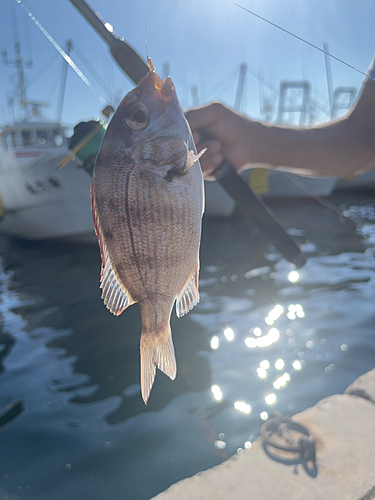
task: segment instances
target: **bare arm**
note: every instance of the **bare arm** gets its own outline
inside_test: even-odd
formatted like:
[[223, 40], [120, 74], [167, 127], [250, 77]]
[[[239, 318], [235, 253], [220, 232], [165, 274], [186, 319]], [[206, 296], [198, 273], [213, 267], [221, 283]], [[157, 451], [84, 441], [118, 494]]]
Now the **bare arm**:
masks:
[[[206, 175], [210, 173], [225, 159], [231, 162], [237, 170], [253, 167], [266, 167], [306, 175], [336, 177], [344, 177], [367, 172], [375, 166], [375, 80], [366, 79], [356, 104], [348, 114], [341, 118], [318, 126], [303, 128], [271, 125], [252, 120], [216, 102], [187, 112], [186, 116], [190, 124], [199, 149], [208, 148], [201, 160], [202, 167]], [[214, 139], [207, 141], [201, 141], [199, 130], [204, 130]], [[375, 57], [368, 74], [375, 78]]]

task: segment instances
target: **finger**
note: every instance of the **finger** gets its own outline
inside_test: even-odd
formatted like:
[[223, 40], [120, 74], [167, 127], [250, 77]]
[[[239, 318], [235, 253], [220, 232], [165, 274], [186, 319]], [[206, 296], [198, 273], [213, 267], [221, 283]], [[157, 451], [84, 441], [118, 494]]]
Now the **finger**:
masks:
[[200, 162], [203, 173], [206, 176], [210, 175], [223, 161], [223, 156], [219, 153], [210, 154], [208, 151], [200, 158]]
[[221, 155], [217, 155], [209, 161], [205, 161], [201, 163], [201, 166], [203, 174], [205, 179], [211, 180], [215, 180], [215, 176], [211, 175], [219, 166], [223, 162], [223, 158]]
[[206, 129], [214, 125], [220, 118], [225, 108], [222, 104], [218, 103], [212, 103], [207, 105], [187, 111], [185, 115], [193, 131], [201, 128]]
[[207, 156], [212, 156], [216, 154], [221, 153], [221, 146], [220, 142], [214, 139], [210, 139], [199, 144], [198, 147], [198, 152], [206, 148], [208, 150], [207, 151], [204, 156], [209, 157]]

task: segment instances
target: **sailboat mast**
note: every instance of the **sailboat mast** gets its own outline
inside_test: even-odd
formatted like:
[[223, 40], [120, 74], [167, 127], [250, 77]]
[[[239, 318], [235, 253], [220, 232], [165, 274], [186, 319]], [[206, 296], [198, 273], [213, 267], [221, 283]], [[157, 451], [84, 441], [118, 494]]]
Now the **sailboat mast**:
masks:
[[27, 120], [29, 119], [28, 112], [28, 108], [26, 103], [27, 99], [26, 88], [25, 78], [23, 68], [21, 51], [20, 50], [20, 43], [17, 39], [15, 43], [16, 67], [17, 65], [18, 78], [20, 95], [20, 99], [21, 109], [23, 110], [23, 114], [22, 118]]
[[[64, 58], [63, 65], [62, 75], [60, 87], [59, 98], [57, 117], [57, 122], [61, 122], [62, 117], [63, 105], [64, 101], [66, 84], [67, 78], [68, 64], [66, 60]], [[72, 50], [73, 45], [71, 40], [67, 41], [66, 49], [65, 51], [68, 57], [70, 56], [71, 48]]]
[[194, 84], [194, 85], [191, 86], [191, 92], [193, 108], [199, 106], [199, 95], [198, 86]]
[[325, 61], [326, 71], [327, 83], [329, 100], [330, 112], [330, 116], [332, 119], [333, 113], [333, 95], [332, 74], [330, 61], [329, 54], [329, 48], [327, 43], [324, 43], [323, 46], [325, 54]]
[[12, 61], [8, 59], [6, 50], [2, 51], [3, 59], [5, 65], [11, 65], [16, 66], [17, 70], [18, 78], [18, 87], [20, 99], [21, 111], [21, 120], [27, 120], [30, 118], [27, 103], [26, 82], [23, 67], [32, 67], [32, 61], [23, 61], [18, 34], [16, 19], [13, 2], [12, 4], [12, 11], [13, 31], [15, 40], [14, 44], [15, 52], [15, 60]]
[[234, 109], [238, 111], [240, 111], [242, 102], [244, 87], [247, 69], [247, 65], [244, 63], [240, 65], [238, 84], [235, 98]]

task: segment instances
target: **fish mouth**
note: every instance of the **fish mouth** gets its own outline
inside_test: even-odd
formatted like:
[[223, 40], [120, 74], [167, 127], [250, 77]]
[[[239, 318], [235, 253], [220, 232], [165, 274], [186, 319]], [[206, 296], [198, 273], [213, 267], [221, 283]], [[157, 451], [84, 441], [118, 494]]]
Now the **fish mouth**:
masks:
[[[113, 118], [114, 122], [123, 123], [124, 119], [127, 126], [131, 128], [133, 132], [139, 132], [145, 129], [148, 125], [152, 114], [153, 119], [158, 119], [166, 113], [170, 117], [175, 117], [176, 113], [182, 113], [173, 81], [169, 76], [164, 81], [157, 73], [150, 59], [149, 64], [150, 70], [147, 74], [135, 88], [127, 94], [121, 102]], [[166, 129], [166, 125], [164, 122], [159, 126]], [[160, 131], [165, 136], [170, 134], [164, 134]]]
[[154, 71], [150, 71], [147, 76], [153, 86], [158, 92], [160, 96], [165, 102], [171, 100], [176, 96], [175, 87], [172, 80], [169, 76], [164, 80], [160, 77]]
[[150, 86], [157, 91], [157, 93], [165, 103], [173, 99], [177, 100], [177, 96], [174, 84], [172, 80], [169, 76], [164, 80], [158, 75], [151, 59], [147, 56], [148, 67], [149, 65], [150, 70], [144, 79], [139, 83], [138, 88], [141, 91], [147, 91]]

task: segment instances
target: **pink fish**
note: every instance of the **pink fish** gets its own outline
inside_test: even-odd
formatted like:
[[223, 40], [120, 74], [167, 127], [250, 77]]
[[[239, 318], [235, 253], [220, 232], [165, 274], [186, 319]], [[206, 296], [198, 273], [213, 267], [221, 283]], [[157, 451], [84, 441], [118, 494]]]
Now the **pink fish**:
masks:
[[177, 317], [182, 317], [199, 302], [198, 282], [201, 223], [204, 205], [203, 177], [198, 159], [202, 153], [197, 154], [189, 126], [180, 107], [174, 85], [170, 77], [163, 81], [156, 73], [152, 61], [148, 59], [150, 71], [137, 87], [127, 94], [120, 104], [109, 125], [96, 160], [91, 193], [93, 218], [100, 247], [102, 260], [101, 279], [102, 297], [106, 306], [113, 314], [118, 315], [134, 302], [139, 304], [142, 320], [142, 329], [140, 345], [142, 398], [146, 404], [154, 381], [157, 367], [174, 380], [177, 370], [170, 326], [170, 316], [175, 300]]

